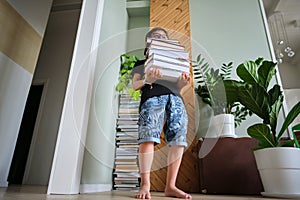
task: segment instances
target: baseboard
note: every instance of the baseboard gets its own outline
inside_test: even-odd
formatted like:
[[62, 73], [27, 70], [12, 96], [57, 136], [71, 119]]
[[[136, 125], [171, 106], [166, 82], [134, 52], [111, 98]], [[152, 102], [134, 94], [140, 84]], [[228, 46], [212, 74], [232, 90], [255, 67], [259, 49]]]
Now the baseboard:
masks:
[[80, 187], [80, 193], [91, 193], [100, 192], [111, 191], [112, 189], [112, 184], [81, 184]]
[[8, 182], [6, 181], [1, 180], [3, 181], [1, 181], [0, 179], [0, 187], [8, 187]]

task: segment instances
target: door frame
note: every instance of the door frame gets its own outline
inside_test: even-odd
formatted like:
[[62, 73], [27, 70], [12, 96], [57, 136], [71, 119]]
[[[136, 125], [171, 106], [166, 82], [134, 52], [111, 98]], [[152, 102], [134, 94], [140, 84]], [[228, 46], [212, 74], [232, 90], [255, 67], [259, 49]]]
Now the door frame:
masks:
[[31, 85], [44, 85], [41, 98], [37, 115], [36, 119], [33, 133], [30, 147], [27, 160], [24, 174], [22, 182], [22, 184], [27, 184], [28, 179], [32, 161], [37, 139], [39, 126], [42, 116], [48, 88], [50, 79], [36, 79], [35, 81], [34, 79]]
[[[274, 62], [278, 62], [277, 61], [275, 53], [274, 48], [272, 41], [271, 34], [269, 29], [268, 22], [264, 6], [263, 1], [264, 0], [259, 0], [260, 11], [261, 11], [263, 22], [265, 30], [268, 43], [272, 61]], [[284, 98], [282, 106], [282, 111], [284, 118], [284, 120], [287, 116], [289, 111], [287, 105], [286, 98]], [[283, 86], [282, 81], [280, 76], [280, 72], [278, 68], [278, 64], [277, 66], [276, 64], [277, 72], [275, 75], [276, 80], [278, 84], [282, 87]], [[293, 138], [292, 130], [290, 125], [287, 129], [287, 133], [290, 138]], [[284, 93], [283, 94], [284, 96]]]
[[[93, 76], [96, 65], [97, 51], [99, 45], [102, 17], [105, 0], [83, 0], [81, 11], [72, 59], [65, 96], [61, 118], [57, 138], [48, 186], [47, 194], [77, 194], [80, 192], [81, 172], [83, 162], [85, 141], [87, 130], [88, 120], [90, 108], [89, 106], [91, 101], [92, 93]], [[76, 89], [76, 100], [83, 103], [74, 105], [73, 101], [75, 88], [78, 84], [81, 86]], [[87, 64], [87, 71], [84, 73], [79, 73], [83, 62]], [[74, 113], [80, 114], [81, 115], [80, 119], [75, 120]], [[77, 137], [73, 137], [75, 133]]]

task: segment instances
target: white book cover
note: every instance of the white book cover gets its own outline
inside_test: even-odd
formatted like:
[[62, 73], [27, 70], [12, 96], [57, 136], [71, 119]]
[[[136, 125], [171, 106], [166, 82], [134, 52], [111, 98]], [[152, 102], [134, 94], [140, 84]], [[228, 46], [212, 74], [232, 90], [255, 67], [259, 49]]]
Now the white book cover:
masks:
[[149, 47], [149, 48], [153, 48], [166, 50], [177, 51], [184, 51], [184, 48], [177, 48], [169, 46], [163, 46], [155, 44], [151, 44]]
[[179, 59], [189, 60], [189, 52], [185, 51], [173, 51], [162, 49], [153, 48], [149, 48], [148, 51], [148, 57], [149, 57], [153, 54], [157, 54], [166, 56]]
[[164, 47], [166, 47], [179, 50], [184, 50], [184, 46], [182, 45], [170, 42], [167, 41], [169, 40], [152, 40], [149, 45], [149, 47], [159, 46]]
[[179, 44], [179, 41], [175, 39], [167, 39], [153, 38], [149, 38], [148, 36], [147, 40], [147, 44], [148, 42], [150, 44], [152, 40], [161, 41], [165, 41], [166, 42], [175, 44]]
[[176, 64], [190, 68], [190, 64], [189, 60], [177, 58], [174, 58], [166, 55], [162, 55], [157, 53], [152, 53], [154, 54], [151, 54], [148, 58], [145, 63], [146, 66], [147, 64], [147, 63], [153, 59], [156, 60], [167, 62], [169, 63]]
[[158, 68], [159, 68], [162, 73], [162, 69], [166, 69], [175, 71], [179, 72], [180, 75], [178, 77], [180, 76], [182, 72], [184, 72], [188, 74], [190, 73], [190, 71], [189, 67], [176, 64], [159, 60], [153, 59], [151, 59], [145, 66], [145, 72], [147, 72], [151, 67]]

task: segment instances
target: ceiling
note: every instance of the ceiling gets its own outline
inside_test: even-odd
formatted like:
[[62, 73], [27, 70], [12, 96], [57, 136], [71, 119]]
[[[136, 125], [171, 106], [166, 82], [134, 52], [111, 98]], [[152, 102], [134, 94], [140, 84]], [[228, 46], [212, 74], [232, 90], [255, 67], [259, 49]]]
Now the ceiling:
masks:
[[283, 14], [284, 24], [286, 31], [288, 40], [291, 47], [295, 52], [296, 53], [292, 58], [288, 58], [287, 56], [284, 57], [285, 61], [297, 66], [300, 66], [300, 0], [263, 0], [263, 2], [265, 9], [267, 17], [268, 18], [274, 14], [276, 12], [280, 12]]
[[68, 10], [81, 9], [82, 3], [83, 0], [53, 0], [52, 7], [51, 11], [53, 12], [58, 11], [64, 11]]

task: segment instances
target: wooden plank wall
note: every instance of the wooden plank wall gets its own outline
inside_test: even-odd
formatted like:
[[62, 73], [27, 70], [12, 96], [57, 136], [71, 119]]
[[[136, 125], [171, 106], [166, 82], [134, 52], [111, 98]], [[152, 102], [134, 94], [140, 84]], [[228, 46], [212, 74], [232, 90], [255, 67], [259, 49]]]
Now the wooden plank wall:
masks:
[[[161, 27], [166, 29], [170, 38], [179, 40], [181, 44], [185, 46], [185, 50], [191, 52], [190, 25], [189, 0], [150, 0], [150, 27]], [[187, 140], [189, 145], [184, 154], [177, 180], [177, 186], [187, 192], [200, 192], [199, 175], [199, 166], [197, 146], [197, 142], [195, 137], [196, 133], [195, 114], [195, 108], [193, 84], [192, 82], [191, 85], [187, 86], [182, 90], [182, 94], [188, 114], [189, 119]], [[167, 168], [167, 159], [168, 149], [162, 135], [161, 140], [161, 144], [155, 147], [154, 159], [152, 167], [151, 178], [151, 190], [160, 191], [164, 191]]]

